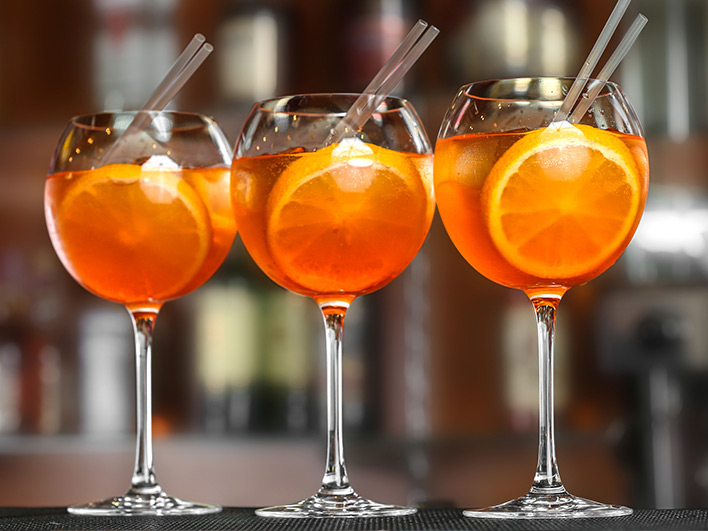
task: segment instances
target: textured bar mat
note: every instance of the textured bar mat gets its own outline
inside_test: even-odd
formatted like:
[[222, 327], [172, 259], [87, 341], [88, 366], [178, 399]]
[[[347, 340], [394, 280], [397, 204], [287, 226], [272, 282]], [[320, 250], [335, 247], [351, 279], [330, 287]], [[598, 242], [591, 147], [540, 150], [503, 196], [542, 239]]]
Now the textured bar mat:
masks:
[[252, 509], [240, 508], [226, 508], [220, 513], [200, 516], [126, 517], [90, 517], [69, 515], [64, 508], [0, 508], [0, 530], [16, 531], [55, 530], [100, 530], [176, 530], [285, 531], [407, 531], [526, 530], [530, 531], [587, 530], [647, 531], [660, 530], [708, 530], [708, 510], [637, 510], [632, 516], [615, 518], [520, 520], [484, 520], [463, 517], [461, 509], [422, 509], [415, 515], [400, 517], [313, 519], [276, 519], [256, 517]]

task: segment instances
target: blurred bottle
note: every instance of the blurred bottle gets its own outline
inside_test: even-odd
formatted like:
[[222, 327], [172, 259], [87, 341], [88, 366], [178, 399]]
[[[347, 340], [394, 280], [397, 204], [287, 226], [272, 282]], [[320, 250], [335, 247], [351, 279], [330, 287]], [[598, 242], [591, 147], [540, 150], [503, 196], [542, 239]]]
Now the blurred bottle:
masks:
[[251, 399], [251, 387], [256, 370], [259, 326], [258, 317], [258, 300], [248, 285], [241, 279], [236, 278], [230, 279], [216, 276], [195, 294], [195, 350], [197, 358], [197, 371], [203, 403], [202, 411], [204, 428], [211, 433], [239, 432], [247, 429], [250, 421]]
[[[653, 0], [639, 0], [633, 6], [648, 17], [652, 24], [647, 26], [622, 64], [617, 76], [641, 121], [646, 135], [670, 144], [667, 149], [652, 150], [652, 179], [658, 178], [670, 184], [690, 180], [702, 186], [704, 182], [705, 164], [689, 150], [676, 157], [676, 147], [684, 143], [698, 140], [696, 148], [702, 154], [708, 122], [708, 107], [705, 96], [708, 85], [708, 44], [705, 37], [708, 18], [708, 7], [704, 0], [675, 0], [668, 2]], [[653, 164], [660, 156], [659, 164]], [[687, 176], [682, 173], [693, 173]]]
[[256, 431], [272, 432], [305, 433], [313, 422], [311, 406], [313, 377], [313, 357], [311, 312], [316, 312], [316, 308], [310, 299], [287, 292], [279, 287], [263, 291], [260, 301], [261, 309], [260, 316], [262, 323], [260, 342], [260, 355], [259, 372], [255, 383], [256, 391], [252, 428]]
[[[343, 422], [348, 434], [362, 433], [374, 428], [378, 421], [378, 409], [383, 405], [378, 403], [379, 391], [377, 387], [380, 383], [376, 377], [380, 369], [381, 360], [376, 351], [376, 331], [371, 322], [373, 316], [378, 315], [374, 297], [368, 296], [354, 301], [346, 314], [343, 337], [342, 383], [343, 407]], [[318, 353], [324, 366], [325, 358], [324, 344], [322, 350]], [[320, 323], [319, 334], [325, 334]]]
[[80, 417], [79, 426], [81, 434], [97, 437], [120, 437], [129, 434], [133, 428], [133, 397], [134, 381], [133, 372], [134, 346], [130, 319], [125, 309], [118, 305], [97, 301], [85, 308], [79, 320], [78, 355], [78, 380]]
[[[538, 334], [533, 308], [526, 296], [519, 292], [509, 291], [507, 302], [501, 318], [501, 348], [503, 364], [503, 380], [502, 389], [505, 405], [509, 411], [512, 428], [516, 431], [534, 431], [537, 422], [539, 389], [538, 376]], [[556, 413], [560, 416], [568, 406], [570, 391], [570, 375], [566, 345], [567, 332], [561, 323], [556, 328], [554, 344], [554, 402]]]
[[63, 411], [67, 401], [63, 387], [62, 349], [67, 346], [62, 342], [60, 330], [66, 325], [70, 326], [61, 310], [63, 302], [58, 280], [54, 275], [56, 271], [43, 249], [32, 253], [26, 250], [6, 249], [0, 256], [0, 430], [8, 433], [47, 434], [57, 433], [66, 427]]
[[202, 398], [203, 429], [216, 433], [252, 433], [256, 434], [299, 433], [306, 432], [313, 423], [312, 406], [312, 389], [313, 383], [310, 312], [316, 313], [316, 308], [310, 300], [285, 291], [267, 278], [252, 261], [241, 241], [237, 240], [229, 256], [215, 276], [202, 288], [194, 293], [195, 350], [199, 385]]
[[31, 258], [31, 263], [29, 281], [31, 288], [27, 290], [31, 298], [31, 308], [29, 314], [31, 337], [26, 347], [28, 359], [33, 360], [38, 391], [38, 404], [35, 431], [42, 434], [52, 434], [69, 430], [71, 423], [70, 419], [73, 414], [70, 410], [74, 402], [73, 391], [69, 384], [70, 377], [68, 373], [73, 367], [74, 356], [68, 353], [74, 348], [74, 337], [66, 332], [75, 327], [75, 315], [62, 281], [64, 273], [51, 249], [45, 247], [37, 250]]
[[476, 79], [518, 76], [524, 76], [532, 72], [536, 75], [573, 75], [581, 65], [578, 53], [582, 37], [575, 20], [577, 5], [561, 0], [481, 0], [469, 3], [466, 15], [460, 18], [451, 38], [451, 43], [448, 49], [449, 65], [458, 84], [466, 83]]
[[[362, 91], [393, 53], [409, 31], [412, 23], [408, 15], [415, 2], [400, 0], [367, 0], [350, 3], [344, 8], [346, 12], [343, 18], [349, 22], [345, 32], [345, 43], [347, 66], [347, 84], [352, 92]], [[405, 80], [400, 82], [393, 93], [399, 94], [403, 89]]]
[[176, 0], [95, 0], [97, 22], [94, 40], [94, 91], [99, 108], [110, 110], [133, 109], [141, 107], [166, 73], [178, 54], [177, 36], [172, 19], [176, 4]]
[[228, 6], [226, 15], [217, 32], [215, 49], [218, 49], [218, 84], [220, 96], [223, 100], [249, 104], [254, 101], [274, 96], [282, 84], [285, 73], [285, 64], [281, 55], [286, 37], [285, 30], [285, 23], [281, 9], [271, 2], [243, 1], [234, 0]]
[[217, 66], [217, 84], [220, 111], [217, 118], [228, 138], [235, 138], [251, 108], [253, 102], [272, 97], [283, 91], [287, 84], [287, 69], [288, 15], [281, 3], [269, 1], [243, 0], [229, 0], [222, 21], [217, 29], [214, 43]]
[[0, 433], [12, 433], [17, 431], [21, 425], [20, 402], [21, 387], [20, 382], [21, 349], [17, 343], [7, 331], [5, 323], [0, 329]]
[[[57, 346], [48, 341], [40, 331], [29, 329], [25, 335], [21, 351], [21, 408], [23, 432], [38, 434], [54, 434], [59, 432], [61, 428], [62, 397], [61, 390], [61, 371], [60, 352]], [[16, 369], [16, 359], [11, 349], [10, 356], [6, 361], [11, 375]]]
[[21, 422], [20, 398], [21, 394], [21, 375], [20, 368], [22, 353], [21, 346], [23, 341], [16, 306], [16, 301], [13, 295], [8, 277], [7, 256], [0, 256], [0, 288], [0, 433], [12, 433], [19, 430]]

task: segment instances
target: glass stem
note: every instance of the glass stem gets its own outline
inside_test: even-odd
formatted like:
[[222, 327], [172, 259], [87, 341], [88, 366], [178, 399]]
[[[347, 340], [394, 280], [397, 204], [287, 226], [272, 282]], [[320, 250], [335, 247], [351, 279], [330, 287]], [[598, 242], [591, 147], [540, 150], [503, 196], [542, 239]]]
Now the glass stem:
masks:
[[320, 304], [325, 327], [326, 341], [327, 416], [327, 451], [326, 466], [319, 494], [330, 495], [345, 495], [353, 493], [348, 477], [345, 464], [343, 443], [342, 410], [342, 343], [343, 323], [349, 304], [345, 302], [333, 302]]
[[551, 494], [560, 493], [565, 491], [560, 478], [556, 458], [554, 431], [554, 333], [556, 314], [560, 298], [543, 297], [531, 299], [535, 309], [538, 335], [539, 363], [539, 447], [538, 462], [531, 492], [541, 494]]
[[160, 493], [161, 489], [156, 480], [154, 469], [152, 439], [152, 414], [151, 361], [153, 330], [158, 310], [129, 310], [133, 321], [136, 347], [136, 452], [134, 470], [129, 494], [140, 495], [151, 495]]

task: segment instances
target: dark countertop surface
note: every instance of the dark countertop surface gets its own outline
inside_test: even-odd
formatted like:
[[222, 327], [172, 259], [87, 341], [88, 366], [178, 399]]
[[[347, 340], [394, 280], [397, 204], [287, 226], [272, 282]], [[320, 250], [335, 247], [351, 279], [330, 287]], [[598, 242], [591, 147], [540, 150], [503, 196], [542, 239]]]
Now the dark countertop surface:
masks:
[[89, 517], [69, 515], [64, 507], [2, 507], [0, 511], [0, 530], [20, 531], [49, 530], [190, 530], [274, 531], [287, 530], [377, 531], [388, 530], [392, 531], [525, 530], [535, 531], [558, 530], [708, 530], [708, 509], [636, 510], [632, 516], [613, 518], [518, 520], [491, 520], [463, 517], [461, 509], [420, 509], [416, 515], [401, 517], [303, 519], [277, 519], [256, 517], [252, 508], [225, 507], [220, 513], [200, 516], [159, 516]]

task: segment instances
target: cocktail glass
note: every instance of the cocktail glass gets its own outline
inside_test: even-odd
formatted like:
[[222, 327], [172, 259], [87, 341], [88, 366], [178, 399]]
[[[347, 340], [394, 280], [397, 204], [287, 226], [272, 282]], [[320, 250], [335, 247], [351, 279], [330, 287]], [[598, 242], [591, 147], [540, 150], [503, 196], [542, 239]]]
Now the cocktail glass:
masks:
[[[158, 312], [165, 301], [182, 296], [203, 284], [218, 268], [232, 245], [236, 231], [229, 195], [231, 150], [222, 132], [213, 120], [197, 114], [169, 112], [85, 114], [71, 120], [60, 139], [51, 162], [45, 189], [45, 214], [51, 240], [62, 263], [78, 283], [96, 296], [125, 305], [132, 318], [136, 344], [137, 440], [135, 465], [130, 488], [124, 495], [69, 508], [70, 513], [87, 515], [198, 514], [219, 511], [219, 506], [186, 502], [167, 495], [157, 482], [154, 472], [151, 421], [151, 366], [152, 332]], [[123, 134], [137, 116], [144, 127]]]
[[405, 100], [388, 96], [359, 131], [349, 131], [340, 141], [327, 145], [327, 138], [357, 98], [355, 94], [296, 95], [256, 103], [236, 144], [232, 173], [232, 199], [242, 241], [261, 269], [278, 284], [290, 291], [313, 298], [321, 310], [325, 326], [327, 359], [327, 451], [325, 471], [321, 487], [315, 495], [295, 504], [257, 510], [260, 516], [299, 517], [404, 515], [414, 512], [413, 508], [385, 505], [362, 498], [351, 488], [344, 460], [342, 426], [342, 332], [346, 311], [354, 299], [379, 289], [399, 275], [413, 259], [427, 236], [434, 209], [432, 182], [432, 149], [424, 129], [412, 106]]
[[626, 248], [641, 218], [648, 188], [647, 150], [639, 121], [619, 86], [608, 82], [577, 124], [553, 121], [574, 79], [527, 78], [486, 81], [467, 85], [459, 90], [442, 124], [436, 146], [434, 177], [438, 208], [450, 238], [464, 258], [481, 274], [500, 285], [522, 290], [530, 299], [536, 314], [539, 346], [539, 452], [536, 472], [529, 494], [494, 507], [465, 512], [467, 516], [508, 518], [614, 516], [630, 514], [631, 509], [594, 502], [570, 495], [562, 484], [556, 460], [553, 403], [553, 345], [556, 310], [563, 294], [571, 287], [589, 281], [609, 268]]

